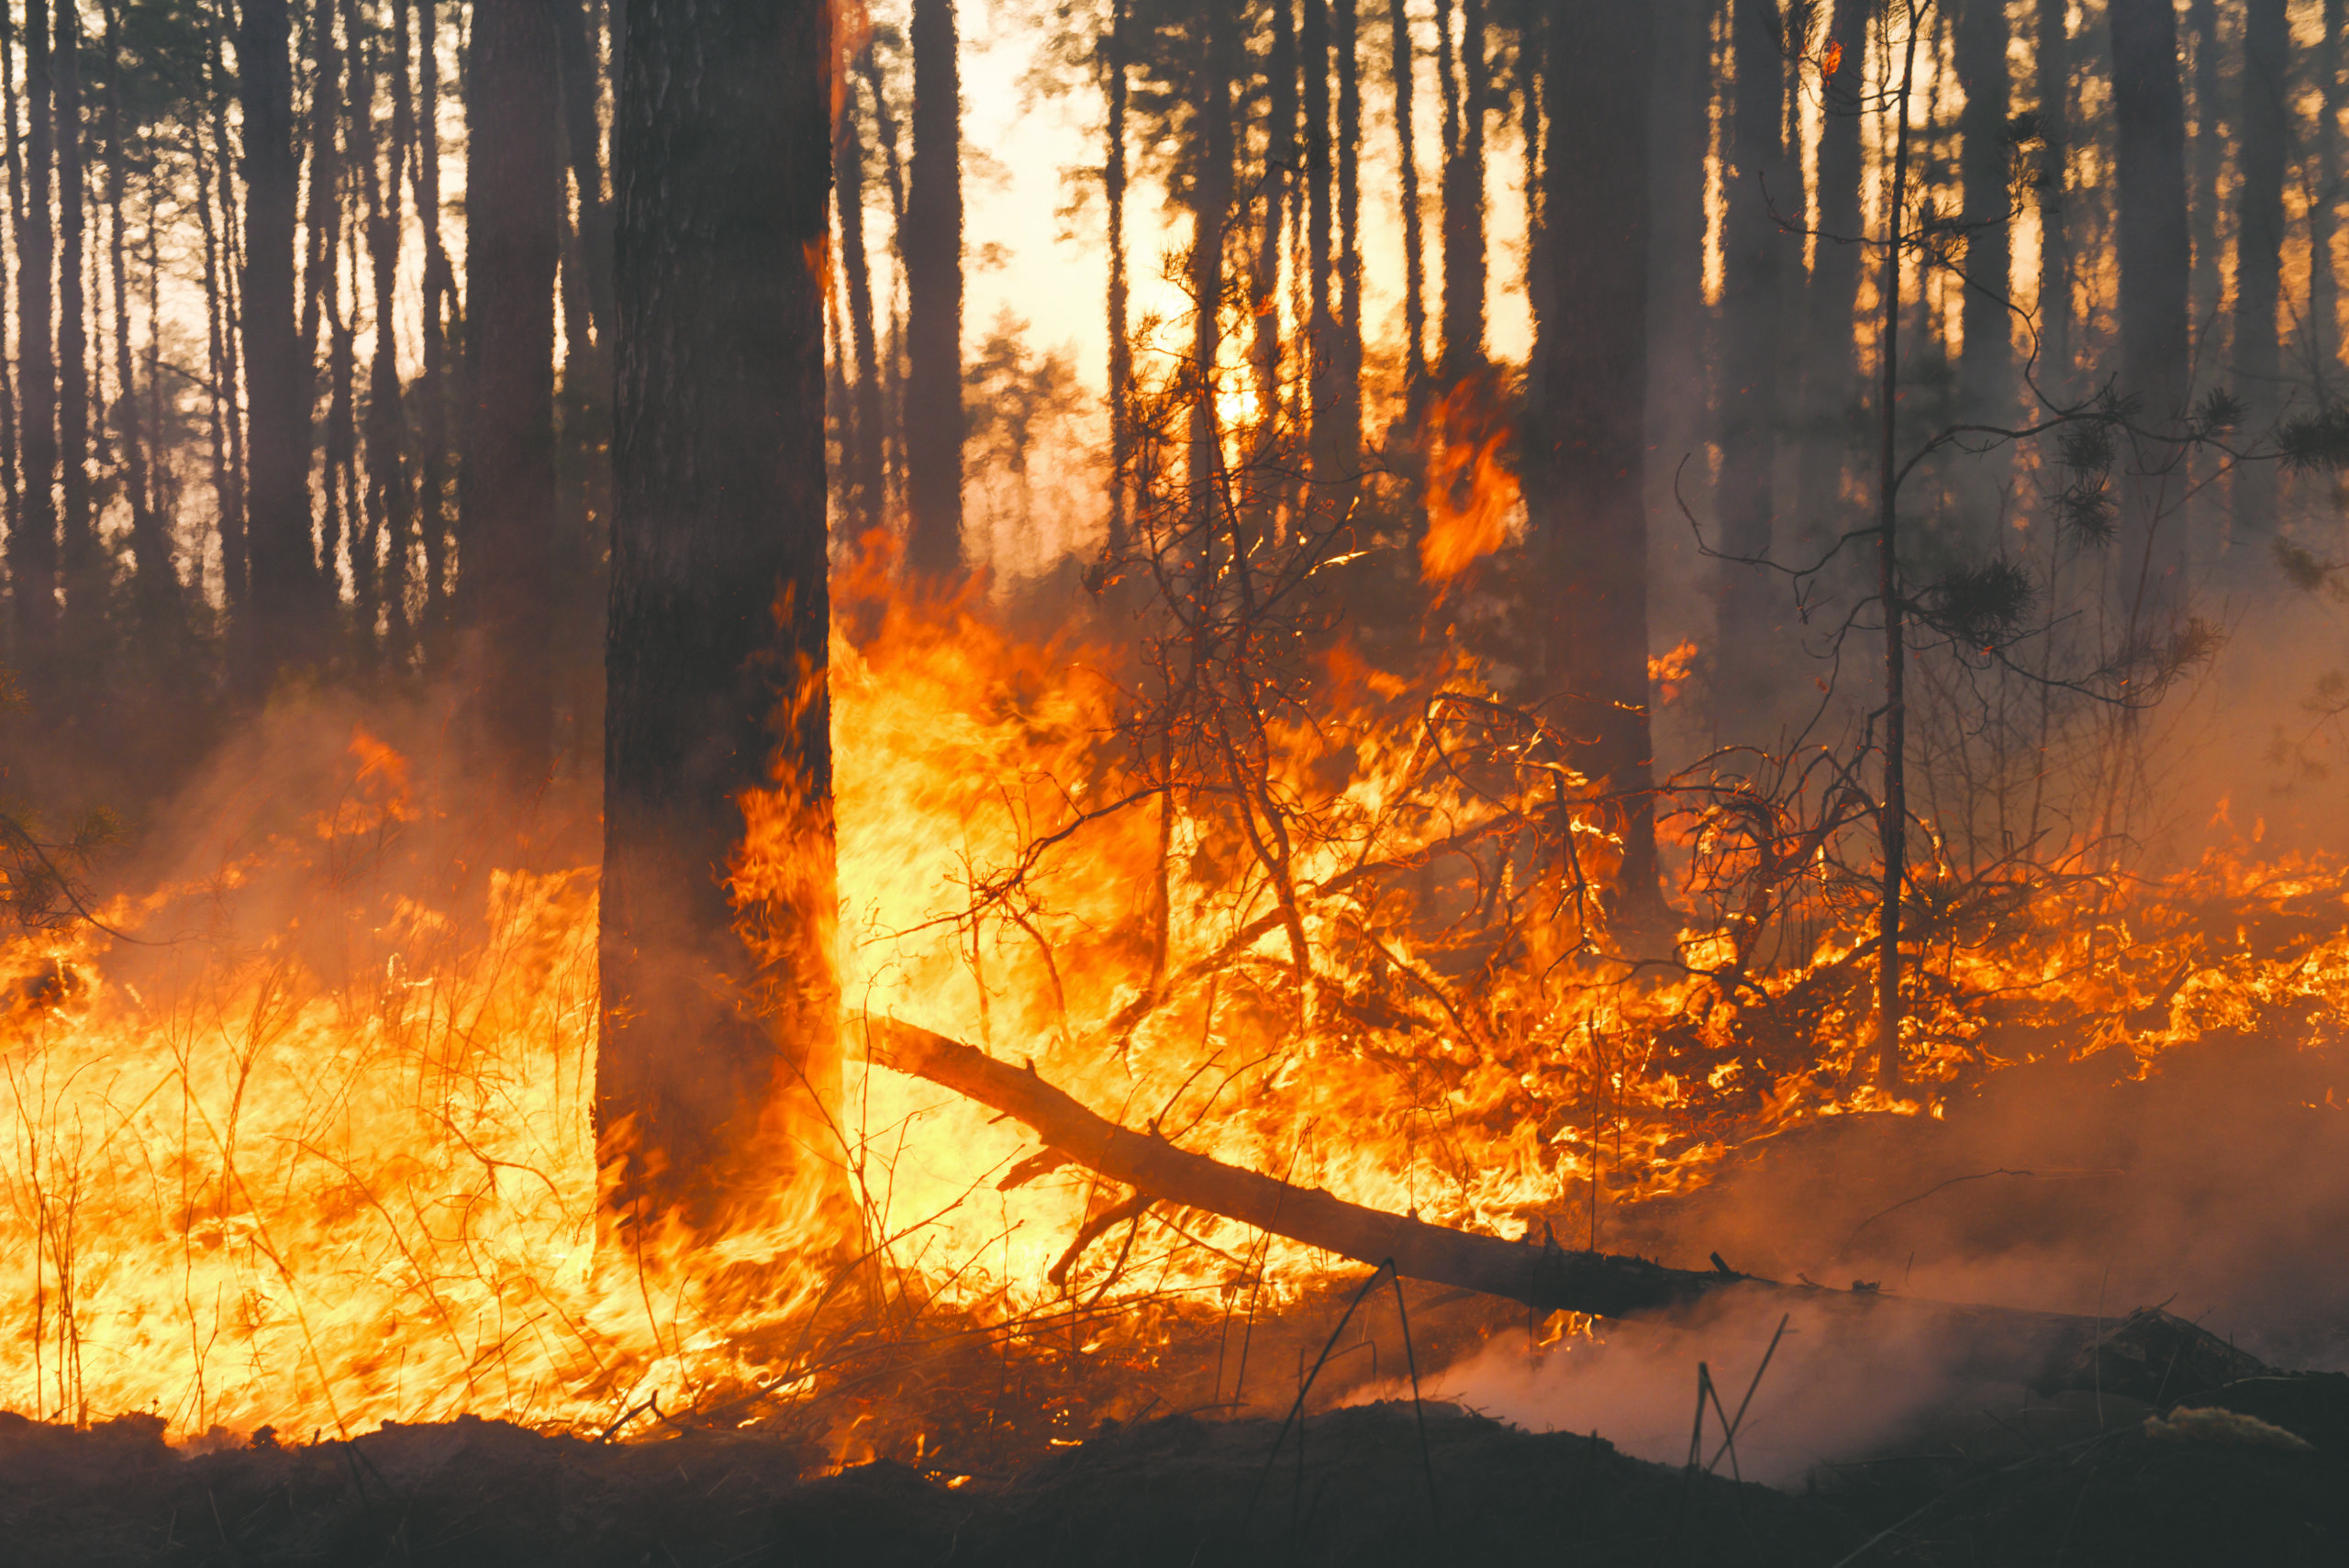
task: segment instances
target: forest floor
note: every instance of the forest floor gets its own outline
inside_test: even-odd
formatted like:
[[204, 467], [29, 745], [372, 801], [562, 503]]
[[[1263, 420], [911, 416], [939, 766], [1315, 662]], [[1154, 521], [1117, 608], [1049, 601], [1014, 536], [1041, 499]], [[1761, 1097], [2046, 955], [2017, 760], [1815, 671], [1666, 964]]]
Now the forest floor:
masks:
[[1448, 1407], [1392, 1401], [1314, 1416], [1273, 1458], [1277, 1422], [1170, 1417], [1105, 1430], [1005, 1475], [944, 1478], [889, 1461], [811, 1475], [809, 1451], [769, 1435], [700, 1432], [610, 1445], [476, 1419], [386, 1429], [355, 1439], [181, 1453], [166, 1446], [155, 1420], [132, 1417], [79, 1431], [0, 1416], [0, 1560], [13, 1565], [394, 1563], [915, 1568], [982, 1564], [1407, 1563], [2333, 1564], [2349, 1560], [2349, 1378], [2329, 1375], [2241, 1385], [2202, 1403], [2248, 1414], [2161, 1420], [2108, 1400], [2103, 1428], [2064, 1440], [2013, 1432], [2010, 1445], [1820, 1468], [1800, 1491], [1773, 1489], [1631, 1459], [1594, 1435], [1531, 1433]]

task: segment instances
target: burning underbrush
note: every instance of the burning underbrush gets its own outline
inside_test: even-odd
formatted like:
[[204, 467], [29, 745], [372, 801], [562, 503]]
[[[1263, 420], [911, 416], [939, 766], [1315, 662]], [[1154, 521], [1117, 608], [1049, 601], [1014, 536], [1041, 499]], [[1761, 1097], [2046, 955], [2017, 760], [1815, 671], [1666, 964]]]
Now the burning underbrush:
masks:
[[[2156, 884], [2081, 863], [1974, 877], [1926, 864], [1901, 1087], [1877, 1087], [1869, 1057], [1873, 929], [1848, 892], [1837, 806], [1731, 758], [1669, 784], [1659, 804], [1681, 877], [1676, 940], [1614, 932], [1604, 906], [1620, 811], [1573, 771], [1558, 732], [1459, 652], [1394, 669], [1340, 636], [1298, 643], [1174, 718], [1135, 669], [1067, 639], [1015, 638], [974, 601], [915, 606], [889, 590], [885, 552], [846, 572], [833, 658], [842, 994], [852, 1015], [901, 1018], [1018, 1062], [1107, 1117], [1230, 1164], [1463, 1229], [1696, 1262], [1723, 1248], [1747, 1271], [1860, 1270], [1920, 1294], [2032, 1295], [2087, 1313], [2154, 1299], [2193, 1254], [2310, 1362], [2341, 1282], [2288, 1264], [2342, 1203], [2334, 1057], [2349, 992], [2349, 867], [2221, 855]], [[49, 1420], [152, 1412], [175, 1434], [356, 1432], [467, 1413], [588, 1435], [754, 1424], [794, 1434], [833, 1464], [882, 1455], [954, 1473], [1073, 1440], [1104, 1418], [1287, 1403], [1353, 1277], [1344, 1261], [1103, 1181], [978, 1105], [868, 1062], [852, 1024], [815, 1154], [835, 1204], [788, 1190], [720, 1241], [604, 1233], [592, 1126], [596, 1000], [594, 802], [565, 794], [482, 811], [422, 709], [393, 723], [315, 697], [273, 713], [149, 837], [178, 858], [83, 925], [17, 938], [8, 950], [0, 1171], [0, 1406]], [[1349, 1341], [1321, 1393], [1391, 1379], [1405, 1350], [1431, 1368], [1526, 1329], [1508, 1307], [1419, 1291], [1411, 1347], [1381, 1329]], [[799, 848], [751, 832], [732, 873], [747, 889]], [[2254, 1221], [2211, 1195], [2240, 1178], [2269, 1184]], [[1588, 1326], [1551, 1323], [1533, 1337], [1569, 1356]], [[2121, 1273], [2097, 1237], [2132, 1236]]]

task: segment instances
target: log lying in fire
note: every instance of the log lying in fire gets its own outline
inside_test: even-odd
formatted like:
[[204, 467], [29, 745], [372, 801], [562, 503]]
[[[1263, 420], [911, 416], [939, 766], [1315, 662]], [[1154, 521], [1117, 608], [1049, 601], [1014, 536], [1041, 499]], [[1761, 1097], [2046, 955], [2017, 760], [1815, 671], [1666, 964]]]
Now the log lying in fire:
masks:
[[968, 1096], [1027, 1125], [1054, 1151], [1162, 1202], [1210, 1212], [1368, 1265], [1389, 1260], [1401, 1276], [1516, 1300], [1542, 1313], [1567, 1310], [1616, 1318], [1748, 1306], [1758, 1314], [1787, 1312], [1846, 1334], [1921, 1339], [1933, 1344], [1952, 1375], [2023, 1384], [2044, 1395], [2075, 1388], [2161, 1403], [2270, 1371], [2264, 1363], [2189, 1322], [2154, 1307], [2115, 1319], [1930, 1301], [1872, 1291], [1786, 1284], [1717, 1267], [1712, 1273], [1675, 1269], [1640, 1259], [1473, 1234], [1360, 1206], [1177, 1148], [1156, 1134], [1119, 1127], [1043, 1081], [1031, 1066], [1016, 1067], [952, 1040], [894, 1019], [863, 1018], [871, 1061]]

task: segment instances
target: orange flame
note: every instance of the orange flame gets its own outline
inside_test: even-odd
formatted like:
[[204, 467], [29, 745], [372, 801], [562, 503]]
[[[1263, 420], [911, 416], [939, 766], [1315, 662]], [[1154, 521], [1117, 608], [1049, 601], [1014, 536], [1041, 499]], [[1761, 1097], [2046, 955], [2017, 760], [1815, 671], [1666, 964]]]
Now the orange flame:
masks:
[[1430, 584], [1447, 585], [1475, 562], [1506, 545], [1520, 523], [1522, 503], [1517, 478], [1505, 461], [1510, 431], [1497, 406], [1497, 381], [1489, 371], [1464, 380], [1429, 410], [1425, 499], [1429, 525], [1420, 544], [1421, 577]]

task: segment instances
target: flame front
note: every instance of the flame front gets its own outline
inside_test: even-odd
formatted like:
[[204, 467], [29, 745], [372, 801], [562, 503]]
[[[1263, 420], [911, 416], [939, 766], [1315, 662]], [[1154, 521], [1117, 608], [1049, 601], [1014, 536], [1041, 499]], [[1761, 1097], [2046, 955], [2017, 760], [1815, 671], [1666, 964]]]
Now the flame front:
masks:
[[[1444, 714], [1480, 698], [1476, 672], [1449, 657], [1411, 680], [1375, 673], [1340, 643], [1323, 671], [1331, 717], [1275, 733], [1275, 789], [1311, 817], [1288, 862], [1305, 955], [1248, 856], [1217, 820], [1111, 789], [1117, 676], [1082, 648], [1012, 637], [969, 602], [910, 605], [890, 590], [886, 552], [866, 551], [844, 569], [833, 650], [842, 994], [849, 1009], [901, 1017], [1019, 1059], [1104, 1113], [1220, 1159], [1388, 1209], [1509, 1236], [1582, 1208], [1602, 1175], [1611, 1205], [1699, 1184], [1731, 1149], [1804, 1119], [1868, 1107], [1915, 1110], [2000, 1061], [1966, 995], [1997, 991], [2041, 1011], [2045, 1053], [2123, 1048], [2145, 1063], [2172, 1045], [2284, 1016], [2309, 1034], [2338, 1027], [2349, 1004], [2349, 905], [2340, 867], [2212, 861], [2166, 887], [2083, 878], [1954, 957], [1911, 1021], [1913, 1098], [1893, 1102], [1864, 1084], [1865, 921], [1835, 924], [1805, 963], [1729, 980], [1744, 940], [1734, 921], [1683, 933], [1675, 978], [1636, 985], [1558, 983], [1585, 932], [1551, 919], [1552, 947], [1476, 952], [1418, 940], [1428, 910], [1458, 893], [1427, 867], [1491, 824], [1491, 795], [1443, 778]], [[0, 1299], [12, 1351], [0, 1365], [0, 1405], [63, 1419], [151, 1408], [178, 1430], [344, 1431], [466, 1411], [596, 1430], [655, 1399], [671, 1411], [746, 1388], [779, 1397], [810, 1383], [818, 1323], [843, 1311], [838, 1246], [789, 1204], [712, 1250], [655, 1236], [618, 1250], [601, 1234], [593, 1140], [596, 877], [584, 865], [476, 873], [478, 850], [429, 769], [359, 730], [320, 801], [209, 872], [100, 910], [103, 924], [12, 942], [0, 1077]], [[859, 1256], [885, 1258], [904, 1287], [979, 1322], [1007, 1321], [1074, 1296], [1225, 1304], [1242, 1287], [1277, 1303], [1322, 1275], [1332, 1261], [1202, 1214], [1158, 1209], [1072, 1257], [1071, 1238], [1125, 1195], [1073, 1166], [1030, 1174], [1031, 1135], [932, 1086], [863, 1064], [852, 1028], [827, 1146], [859, 1204]], [[1493, 897], [1560, 898], [1562, 868], [1504, 858]], [[2211, 907], [2309, 933], [2264, 953], [2205, 917]], [[752, 833], [738, 872], [787, 882], [790, 835]], [[1583, 823], [1574, 837], [1603, 858], [1606, 836]]]

